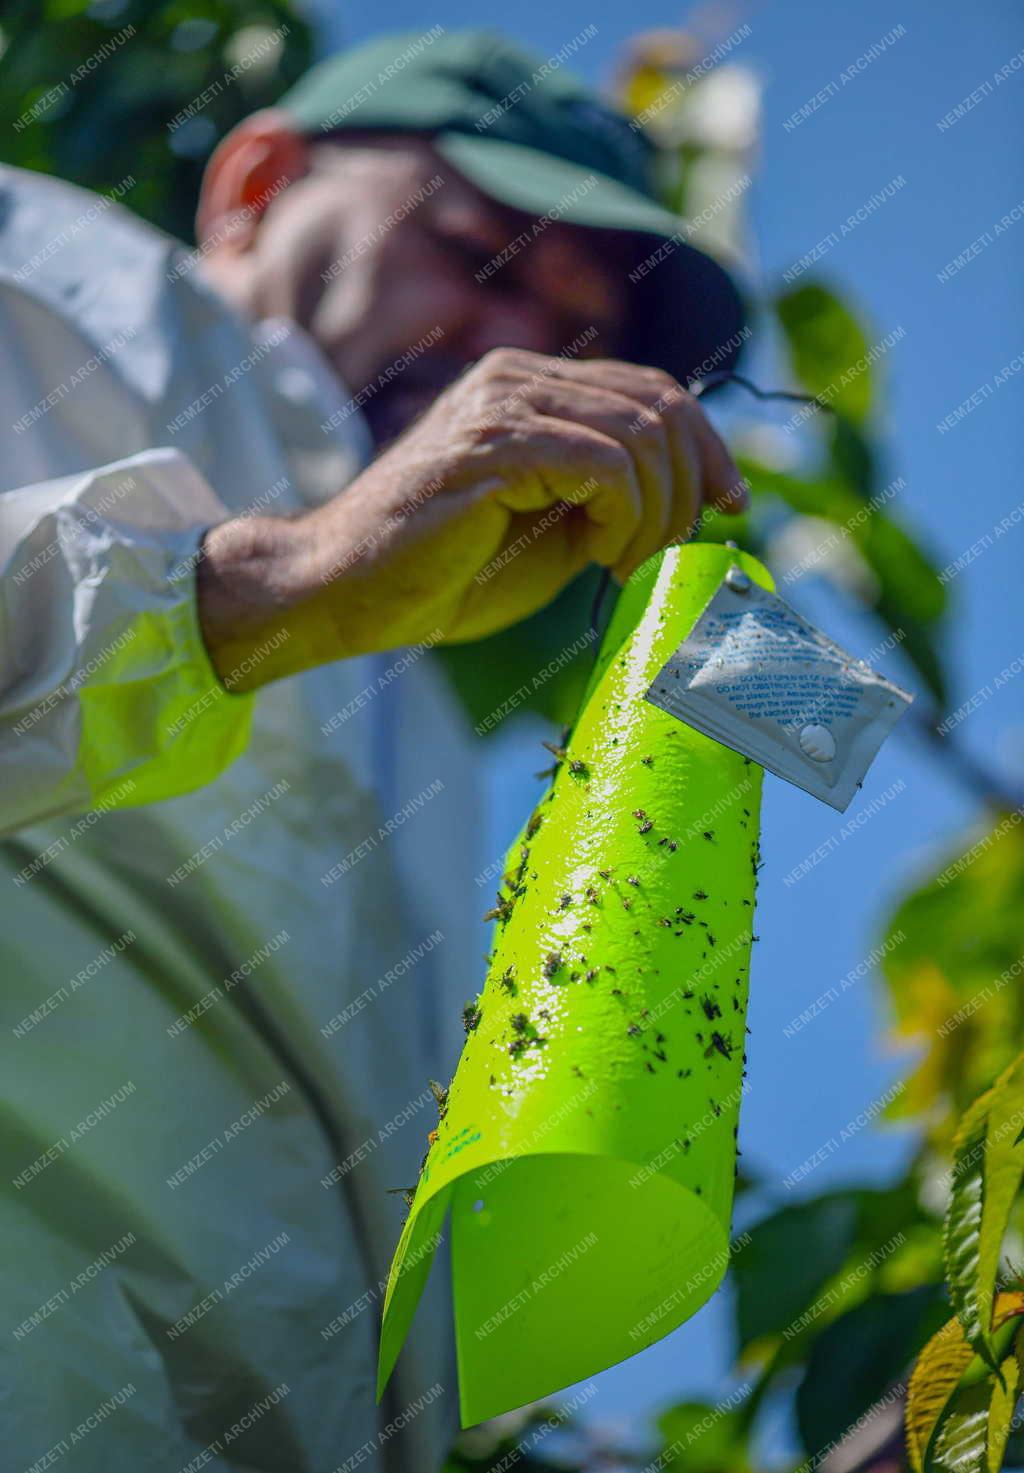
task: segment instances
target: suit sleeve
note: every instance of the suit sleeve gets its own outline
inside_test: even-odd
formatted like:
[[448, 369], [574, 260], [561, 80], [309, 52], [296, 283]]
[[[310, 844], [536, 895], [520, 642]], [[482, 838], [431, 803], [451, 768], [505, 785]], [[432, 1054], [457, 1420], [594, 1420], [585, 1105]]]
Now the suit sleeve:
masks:
[[195, 577], [204, 532], [230, 515], [205, 480], [181, 452], [159, 449], [82, 473], [0, 495], [0, 834], [53, 817], [149, 803], [195, 790], [212, 781], [245, 749], [255, 697], [227, 693], [212, 666], [199, 628]]

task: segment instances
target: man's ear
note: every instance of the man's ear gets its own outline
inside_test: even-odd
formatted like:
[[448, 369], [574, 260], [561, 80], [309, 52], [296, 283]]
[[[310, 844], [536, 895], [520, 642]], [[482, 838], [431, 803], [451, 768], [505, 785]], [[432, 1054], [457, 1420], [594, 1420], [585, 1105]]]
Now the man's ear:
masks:
[[234, 128], [218, 145], [207, 164], [202, 181], [196, 224], [198, 242], [209, 240], [226, 221], [231, 220], [230, 240], [235, 249], [245, 249], [256, 232], [262, 211], [281, 190], [307, 173], [310, 146], [304, 136], [297, 132], [289, 115], [278, 108], [259, 110]]

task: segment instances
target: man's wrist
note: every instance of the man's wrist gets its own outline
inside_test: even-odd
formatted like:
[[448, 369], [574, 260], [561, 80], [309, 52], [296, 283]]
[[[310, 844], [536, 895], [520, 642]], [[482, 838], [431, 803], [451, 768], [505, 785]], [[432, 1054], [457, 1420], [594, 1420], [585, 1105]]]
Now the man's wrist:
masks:
[[305, 516], [293, 518], [278, 517], [240, 518], [217, 525], [206, 534], [197, 571], [196, 593], [201, 630], [214, 668], [227, 689], [241, 693], [343, 654], [335, 635], [324, 627], [318, 596], [323, 594], [323, 584], [316, 574], [315, 546]]

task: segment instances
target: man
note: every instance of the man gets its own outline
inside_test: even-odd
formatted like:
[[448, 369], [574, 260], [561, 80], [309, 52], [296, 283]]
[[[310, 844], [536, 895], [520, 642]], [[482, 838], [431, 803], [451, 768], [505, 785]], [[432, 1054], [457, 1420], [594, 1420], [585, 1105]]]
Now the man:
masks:
[[471, 741], [425, 648], [442, 640], [472, 640], [537, 610], [591, 560], [624, 576], [666, 541], [686, 534], [704, 503], [736, 508], [745, 494], [728, 454], [679, 380], [730, 361], [741, 338], [738, 298], [721, 270], [673, 237], [677, 225], [648, 196], [646, 143], [579, 87], [490, 35], [390, 39], [322, 64], [273, 110], [248, 119], [219, 145], [203, 182], [196, 258], [122, 211], [47, 178], [3, 172], [0, 303], [9, 372], [0, 394], [4, 460], [0, 731], [5, 927], [4, 1196], [6, 1438], [13, 1468], [287, 1470], [436, 1469], [451, 1429], [456, 1397], [446, 1331], [425, 1313], [379, 1411], [372, 1400], [382, 1285], [401, 1220], [396, 1188], [414, 1180], [433, 1109], [428, 1079], [450, 1074], [458, 1051], [453, 1019], [480, 979]]

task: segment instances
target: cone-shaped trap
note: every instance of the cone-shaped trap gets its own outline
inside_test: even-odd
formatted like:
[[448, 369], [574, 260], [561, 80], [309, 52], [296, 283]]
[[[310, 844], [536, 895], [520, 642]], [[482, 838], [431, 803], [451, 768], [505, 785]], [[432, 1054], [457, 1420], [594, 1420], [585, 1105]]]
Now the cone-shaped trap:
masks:
[[479, 1006], [393, 1262], [384, 1310], [378, 1387], [385, 1386], [417, 1303], [449, 1206], [462, 1422], [469, 1425], [552, 1393], [642, 1349], [687, 1319], [714, 1291], [726, 1270], [743, 1070], [747, 987], [756, 876], [761, 768], [646, 702], [644, 694], [712, 597], [733, 561], [768, 588], [771, 579], [757, 561], [716, 544], [673, 548], [645, 566], [620, 594], [582, 709], [553, 783], [509, 855], [493, 955]]

